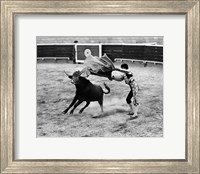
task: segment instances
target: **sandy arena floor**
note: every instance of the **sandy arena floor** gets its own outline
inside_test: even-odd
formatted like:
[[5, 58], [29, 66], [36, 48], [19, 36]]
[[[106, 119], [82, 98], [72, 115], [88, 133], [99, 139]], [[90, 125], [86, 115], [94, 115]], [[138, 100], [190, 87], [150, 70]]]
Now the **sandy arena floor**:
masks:
[[[129, 120], [129, 116], [127, 115], [129, 108], [125, 100], [130, 88], [123, 82], [111, 81], [105, 78], [94, 76], [90, 76], [89, 79], [96, 84], [102, 85], [104, 81], [107, 83], [111, 90], [110, 94], [104, 96], [104, 109], [105, 113], [101, 117], [93, 118], [93, 116], [100, 113], [100, 108], [97, 102], [91, 103], [88, 108], [86, 108], [82, 114], [78, 114], [78, 112], [85, 103], [81, 104], [75, 111], [73, 115], [66, 114], [65, 116], [62, 112], [71, 102], [75, 94], [75, 89], [74, 85], [70, 83], [70, 81], [63, 72], [64, 70], [72, 74], [75, 70], [80, 69], [82, 65], [78, 64], [71, 64], [63, 63], [65, 64], [53, 63], [49, 64], [45, 63], [38, 63], [37, 66], [37, 137], [162, 137], [163, 135], [163, 65], [149, 65], [146, 67], [139, 63], [129, 64], [130, 68], [134, 74], [140, 88], [138, 95], [140, 106], [137, 119], [133, 120]], [[116, 67], [120, 67], [120, 63], [115, 63]]]

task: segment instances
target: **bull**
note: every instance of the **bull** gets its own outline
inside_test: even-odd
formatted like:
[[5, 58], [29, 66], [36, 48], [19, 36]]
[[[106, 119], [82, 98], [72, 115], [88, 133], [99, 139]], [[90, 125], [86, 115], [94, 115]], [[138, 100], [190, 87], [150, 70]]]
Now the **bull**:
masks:
[[63, 114], [66, 114], [72, 106], [74, 107], [70, 110], [70, 114], [73, 114], [74, 111], [78, 105], [85, 101], [86, 103], [84, 107], [80, 109], [79, 113], [82, 113], [86, 107], [88, 107], [91, 101], [92, 102], [96, 101], [99, 103], [101, 110], [102, 114], [103, 112], [103, 95], [105, 94], [109, 94], [110, 92], [110, 88], [104, 82], [104, 85], [107, 91], [105, 92], [101, 87], [101, 86], [93, 84], [89, 80], [85, 78], [80, 76], [81, 74], [81, 72], [80, 71], [76, 71], [72, 74], [74, 75], [70, 75], [65, 72], [66, 75], [71, 79], [71, 83], [75, 85], [76, 89], [76, 92], [74, 97], [71, 103], [63, 112]]

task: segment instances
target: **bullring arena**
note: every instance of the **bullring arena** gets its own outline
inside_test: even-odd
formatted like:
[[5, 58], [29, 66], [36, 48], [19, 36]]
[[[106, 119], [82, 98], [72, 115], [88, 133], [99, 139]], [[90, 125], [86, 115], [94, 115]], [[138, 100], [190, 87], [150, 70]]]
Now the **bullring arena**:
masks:
[[[83, 66], [82, 62], [82, 58], [78, 59], [82, 53], [80, 53], [82, 48], [83, 51], [88, 48], [93, 51], [93, 46], [99, 45], [99, 43], [95, 44], [87, 43], [88, 44], [80, 43], [76, 44], [81, 47], [75, 53], [76, 55], [75, 63], [72, 57], [73, 53], [64, 56], [52, 55], [42, 56], [38, 55], [37, 72], [37, 137], [163, 137], [163, 56], [159, 56], [164, 53], [159, 52], [163, 47], [155, 43], [155, 41], [161, 38], [155, 38], [154, 44], [146, 43], [123, 44], [115, 43], [114, 46], [110, 43], [105, 46], [100, 45], [101, 50], [95, 54], [98, 56], [106, 53], [114, 63], [115, 67], [119, 68], [122, 62], [126, 62], [129, 66], [139, 86], [138, 98], [140, 105], [137, 119], [130, 120], [128, 114], [129, 108], [126, 102], [126, 97], [129, 91], [129, 87], [123, 82], [111, 81], [106, 78], [92, 75], [88, 78], [92, 83], [101, 85], [103, 87], [104, 81], [109, 86], [111, 90], [110, 94], [104, 95], [104, 113], [100, 114], [100, 108], [97, 102], [92, 103], [80, 114], [77, 112], [86, 104], [83, 103], [75, 110], [73, 115], [68, 114], [63, 114], [62, 112], [71, 102], [75, 94], [75, 87], [65, 75], [64, 70], [71, 74], [76, 70], [80, 70]], [[138, 58], [131, 58], [130, 51], [128, 57], [125, 53], [125, 50], [127, 50], [133, 49], [132, 53], [136, 56], [138, 54]], [[49, 45], [50, 45], [52, 49], [53, 44], [48, 43], [38, 44], [44, 48], [45, 52]], [[55, 45], [69, 45], [70, 49], [72, 49], [68, 40], [67, 44], [60, 43]], [[149, 47], [159, 47], [159, 49], [153, 49], [153, 51], [149, 50]], [[46, 37], [37, 39], [37, 43]], [[111, 51], [112, 46], [116, 49]], [[38, 49], [42, 55], [41, 48]], [[139, 49], [141, 49], [142, 54], [139, 53]], [[120, 72], [113, 72], [113, 74], [117, 74]], [[134, 50], [131, 46], [135, 46]], [[147, 57], [147, 53], [151, 56]], [[77, 38], [72, 39], [77, 40]]]

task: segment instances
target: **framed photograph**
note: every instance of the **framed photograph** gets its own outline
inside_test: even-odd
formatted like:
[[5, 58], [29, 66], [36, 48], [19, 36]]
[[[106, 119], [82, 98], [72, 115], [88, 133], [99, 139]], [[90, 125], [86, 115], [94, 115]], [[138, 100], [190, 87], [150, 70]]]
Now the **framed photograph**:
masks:
[[35, 0], [13, 1], [1, 0], [1, 131], [1, 139], [0, 143], [1, 157], [0, 173], [186, 173], [199, 174], [199, 64], [199, 1], [166, 1], [162, 0], [154, 1], [67, 1], [52, 1], [48, 0], [40, 1]]

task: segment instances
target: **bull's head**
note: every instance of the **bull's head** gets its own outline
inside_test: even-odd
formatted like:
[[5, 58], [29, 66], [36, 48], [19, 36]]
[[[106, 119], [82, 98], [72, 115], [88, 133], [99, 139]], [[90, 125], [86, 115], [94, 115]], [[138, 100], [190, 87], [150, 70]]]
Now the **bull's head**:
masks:
[[77, 84], [79, 83], [79, 78], [81, 74], [81, 72], [79, 71], [75, 71], [72, 76], [72, 78], [71, 83], [76, 85]]
[[74, 75], [70, 75], [65, 72], [65, 73], [68, 77], [69, 78], [71, 79], [71, 83], [76, 85], [77, 84], [79, 83], [79, 78], [81, 74], [81, 72], [80, 71], [76, 71], [72, 74]]

